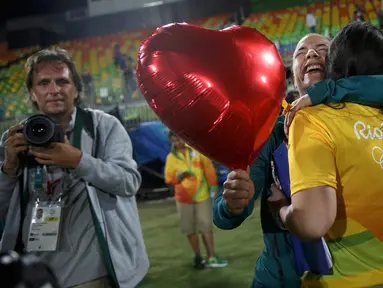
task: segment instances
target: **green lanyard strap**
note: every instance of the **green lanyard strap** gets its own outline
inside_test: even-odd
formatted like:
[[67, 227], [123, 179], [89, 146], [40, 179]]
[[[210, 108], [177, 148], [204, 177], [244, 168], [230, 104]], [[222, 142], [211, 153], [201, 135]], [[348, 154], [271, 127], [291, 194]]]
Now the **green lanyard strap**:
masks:
[[[112, 287], [119, 288], [119, 286], [116, 275], [111, 258], [109, 248], [107, 242], [105, 238], [98, 219], [94, 210], [94, 208], [88, 195], [88, 199], [92, 217], [95, 228], [95, 232], [99, 242], [100, 248], [108, 274]], [[81, 151], [81, 140], [82, 132], [84, 124], [81, 112], [88, 113], [87, 111], [80, 111], [81, 108], [77, 108], [75, 124], [72, 135], [71, 140], [72, 145]], [[92, 140], [97, 141], [97, 138]]]
[[81, 150], [81, 136], [83, 128], [83, 120], [79, 111], [80, 108], [77, 108], [75, 122], [74, 128], [73, 130], [73, 134], [70, 140], [71, 140], [71, 144], [78, 149]]

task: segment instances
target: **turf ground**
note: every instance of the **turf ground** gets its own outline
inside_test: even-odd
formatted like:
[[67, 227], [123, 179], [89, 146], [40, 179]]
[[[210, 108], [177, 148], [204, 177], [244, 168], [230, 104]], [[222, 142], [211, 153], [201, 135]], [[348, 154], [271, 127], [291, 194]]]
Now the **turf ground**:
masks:
[[[255, 208], [253, 214], [237, 229], [230, 231], [224, 231], [215, 227], [214, 232], [216, 254], [225, 259], [229, 260], [229, 265], [224, 268], [220, 268], [200, 270], [194, 270], [191, 266], [193, 254], [185, 236], [180, 233], [178, 223], [178, 216], [174, 202], [151, 204], [139, 204], [139, 208], [144, 237], [151, 266], [148, 274], [140, 288], [216, 288], [246, 288], [250, 287], [254, 271], [255, 261], [263, 247], [263, 243], [259, 219], [259, 207]], [[205, 256], [204, 248], [201, 241], [201, 250]]]

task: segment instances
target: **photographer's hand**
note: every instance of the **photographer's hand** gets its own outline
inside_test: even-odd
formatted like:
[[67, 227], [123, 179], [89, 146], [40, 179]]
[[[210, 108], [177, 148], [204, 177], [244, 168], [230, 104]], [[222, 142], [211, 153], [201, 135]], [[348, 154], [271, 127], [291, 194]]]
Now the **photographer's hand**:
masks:
[[3, 167], [3, 172], [10, 176], [15, 176], [20, 165], [18, 155], [20, 152], [28, 150], [28, 146], [23, 134], [16, 132], [23, 128], [23, 125], [16, 125], [11, 127], [8, 131], [7, 139], [4, 143], [5, 149], [5, 155]]
[[47, 147], [36, 147], [32, 146], [29, 151], [35, 156], [36, 160], [39, 164], [52, 166], [56, 166], [60, 167], [65, 168], [75, 169], [78, 165], [81, 159], [82, 154], [80, 150], [72, 146], [65, 136], [65, 143], [52, 143]]

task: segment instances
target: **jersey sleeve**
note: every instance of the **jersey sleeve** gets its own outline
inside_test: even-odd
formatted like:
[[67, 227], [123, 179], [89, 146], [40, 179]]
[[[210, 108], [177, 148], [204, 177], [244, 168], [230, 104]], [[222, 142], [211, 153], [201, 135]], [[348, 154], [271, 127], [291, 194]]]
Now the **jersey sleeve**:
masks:
[[299, 111], [295, 116], [289, 132], [288, 150], [289, 166], [291, 186], [291, 194], [307, 189], [320, 186], [329, 186], [337, 189], [337, 173], [335, 155], [335, 147], [331, 137], [325, 125], [318, 119], [309, 115], [307, 111]]

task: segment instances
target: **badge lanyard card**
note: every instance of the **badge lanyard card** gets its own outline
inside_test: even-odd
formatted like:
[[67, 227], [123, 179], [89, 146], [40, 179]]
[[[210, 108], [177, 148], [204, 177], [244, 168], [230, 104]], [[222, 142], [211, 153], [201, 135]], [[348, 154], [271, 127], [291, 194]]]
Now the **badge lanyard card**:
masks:
[[[33, 191], [36, 195], [36, 201], [32, 211], [31, 223], [30, 224], [27, 245], [26, 249], [28, 252], [37, 251], [56, 251], [60, 232], [61, 214], [63, 206], [63, 203], [61, 199], [62, 191], [57, 200], [53, 200], [53, 189], [48, 189], [48, 185], [44, 185], [44, 179], [47, 179], [48, 173], [46, 173], [46, 167], [36, 167], [34, 172]], [[46, 194], [46, 199], [42, 200], [43, 194]], [[47, 177], [43, 177], [45, 173]]]

